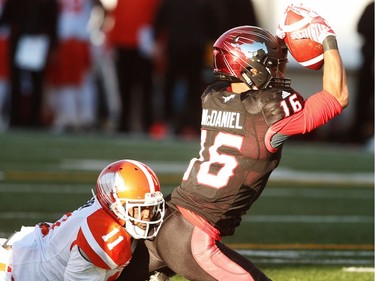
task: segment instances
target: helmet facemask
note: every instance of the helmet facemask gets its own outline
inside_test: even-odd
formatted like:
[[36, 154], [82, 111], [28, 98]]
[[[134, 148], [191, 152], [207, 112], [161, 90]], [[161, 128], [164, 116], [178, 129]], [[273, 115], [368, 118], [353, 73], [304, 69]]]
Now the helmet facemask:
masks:
[[[284, 74], [287, 61], [288, 62], [287, 58], [283, 58], [281, 59], [270, 57], [261, 52], [261, 54], [253, 57], [253, 58], [246, 61], [240, 58], [234, 58], [233, 60], [237, 61], [239, 65], [242, 70], [240, 73], [240, 80], [248, 85], [252, 89], [263, 89], [267, 88], [272, 87], [272, 83], [274, 79], [278, 80], [284, 78]], [[228, 55], [234, 56], [232, 53]]]
[[[157, 192], [153, 193], [147, 193], [145, 200], [137, 200], [131, 199], [119, 200], [123, 203], [121, 208], [124, 210], [124, 214], [125, 228], [130, 235], [134, 238], [139, 239], [150, 239], [156, 236], [160, 228], [165, 212], [165, 202], [161, 193], [162, 192]], [[147, 213], [147, 219], [142, 217]]]

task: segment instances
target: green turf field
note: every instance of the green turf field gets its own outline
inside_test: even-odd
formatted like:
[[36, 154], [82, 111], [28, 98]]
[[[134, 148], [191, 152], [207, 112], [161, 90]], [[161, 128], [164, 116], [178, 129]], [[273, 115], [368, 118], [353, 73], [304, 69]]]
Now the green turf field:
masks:
[[[263, 194], [243, 220], [235, 235], [224, 239], [225, 242], [249, 258], [274, 280], [283, 281], [352, 281], [374, 281], [374, 165], [373, 154], [356, 146], [343, 146], [291, 141], [284, 146], [284, 156], [279, 167], [271, 177], [269, 184]], [[164, 192], [168, 194], [179, 181], [190, 158], [197, 156], [199, 145], [198, 141], [171, 140], [158, 142], [139, 137], [99, 134], [67, 136], [56, 136], [43, 132], [11, 131], [0, 135], [0, 237], [6, 237], [23, 225], [31, 225], [43, 221], [54, 221], [63, 214], [83, 204], [91, 195], [97, 175], [104, 166], [118, 159], [129, 158], [143, 161], [157, 172]], [[172, 280], [184, 280], [178, 276]]]

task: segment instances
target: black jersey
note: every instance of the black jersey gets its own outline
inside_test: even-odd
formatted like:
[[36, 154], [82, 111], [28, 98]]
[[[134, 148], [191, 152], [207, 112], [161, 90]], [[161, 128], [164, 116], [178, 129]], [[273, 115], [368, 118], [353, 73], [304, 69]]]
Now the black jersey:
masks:
[[[291, 106], [285, 98], [295, 93], [291, 88], [281, 89], [271, 89], [256, 91], [250, 91], [238, 94], [226, 90], [228, 85], [220, 82], [207, 89], [202, 96], [201, 147], [199, 157], [192, 159], [188, 168], [184, 175], [181, 185], [173, 191], [170, 203], [189, 209], [202, 217], [219, 230], [222, 236], [232, 235], [236, 227], [240, 224], [241, 218], [259, 196], [263, 190], [272, 171], [278, 166], [281, 155], [281, 148], [274, 153], [268, 151], [265, 144], [266, 132], [272, 124], [288, 116], [288, 106]], [[298, 99], [302, 101], [302, 97], [298, 95]]]

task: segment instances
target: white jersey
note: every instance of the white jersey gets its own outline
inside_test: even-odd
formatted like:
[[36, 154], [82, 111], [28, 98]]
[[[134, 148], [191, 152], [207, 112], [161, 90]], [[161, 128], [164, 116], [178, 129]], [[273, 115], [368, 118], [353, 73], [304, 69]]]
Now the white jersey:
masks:
[[48, 224], [43, 227], [35, 226], [34, 230], [18, 241], [14, 242], [12, 256], [10, 263], [11, 274], [15, 281], [21, 281], [26, 280], [30, 281], [77, 280], [115, 280], [130, 260], [132, 255], [131, 238], [121, 225], [116, 222], [111, 216], [102, 209], [100, 203], [93, 198], [80, 208], [63, 216], [60, 220], [52, 224]]
[[60, 8], [59, 16], [58, 21], [58, 35], [61, 41], [68, 38], [73, 38], [85, 40], [89, 40], [89, 29], [88, 25], [91, 13], [93, 6], [92, 0], [59, 0]]

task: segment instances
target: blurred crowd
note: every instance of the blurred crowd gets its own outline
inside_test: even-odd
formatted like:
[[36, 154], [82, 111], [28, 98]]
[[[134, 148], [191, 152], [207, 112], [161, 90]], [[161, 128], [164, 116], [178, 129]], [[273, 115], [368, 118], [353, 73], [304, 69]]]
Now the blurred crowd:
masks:
[[[170, 0], [118, 0], [104, 2], [100, 0], [0, 0], [0, 132], [10, 128], [26, 127], [47, 129], [56, 134], [98, 131], [144, 134], [158, 140], [172, 135], [190, 138], [198, 137], [200, 125], [200, 97], [205, 87], [212, 82], [212, 43], [225, 31], [238, 25], [260, 25], [251, 0], [192, 0], [188, 1]], [[371, 135], [368, 124], [366, 133]]]
[[[100, 130], [148, 134], [156, 138], [162, 138], [170, 134], [197, 135], [200, 125], [200, 94], [210, 79], [211, 60], [207, 56], [213, 41], [228, 28], [241, 24], [257, 24], [252, 3], [246, 0], [237, 0], [229, 5], [227, 1], [201, 0], [184, 1], [164, 0], [119, 0], [110, 7], [98, 0], [0, 0], [0, 80], [0, 130], [15, 127], [48, 128], [54, 133], [81, 132]], [[239, 12], [231, 7], [241, 8]]]

